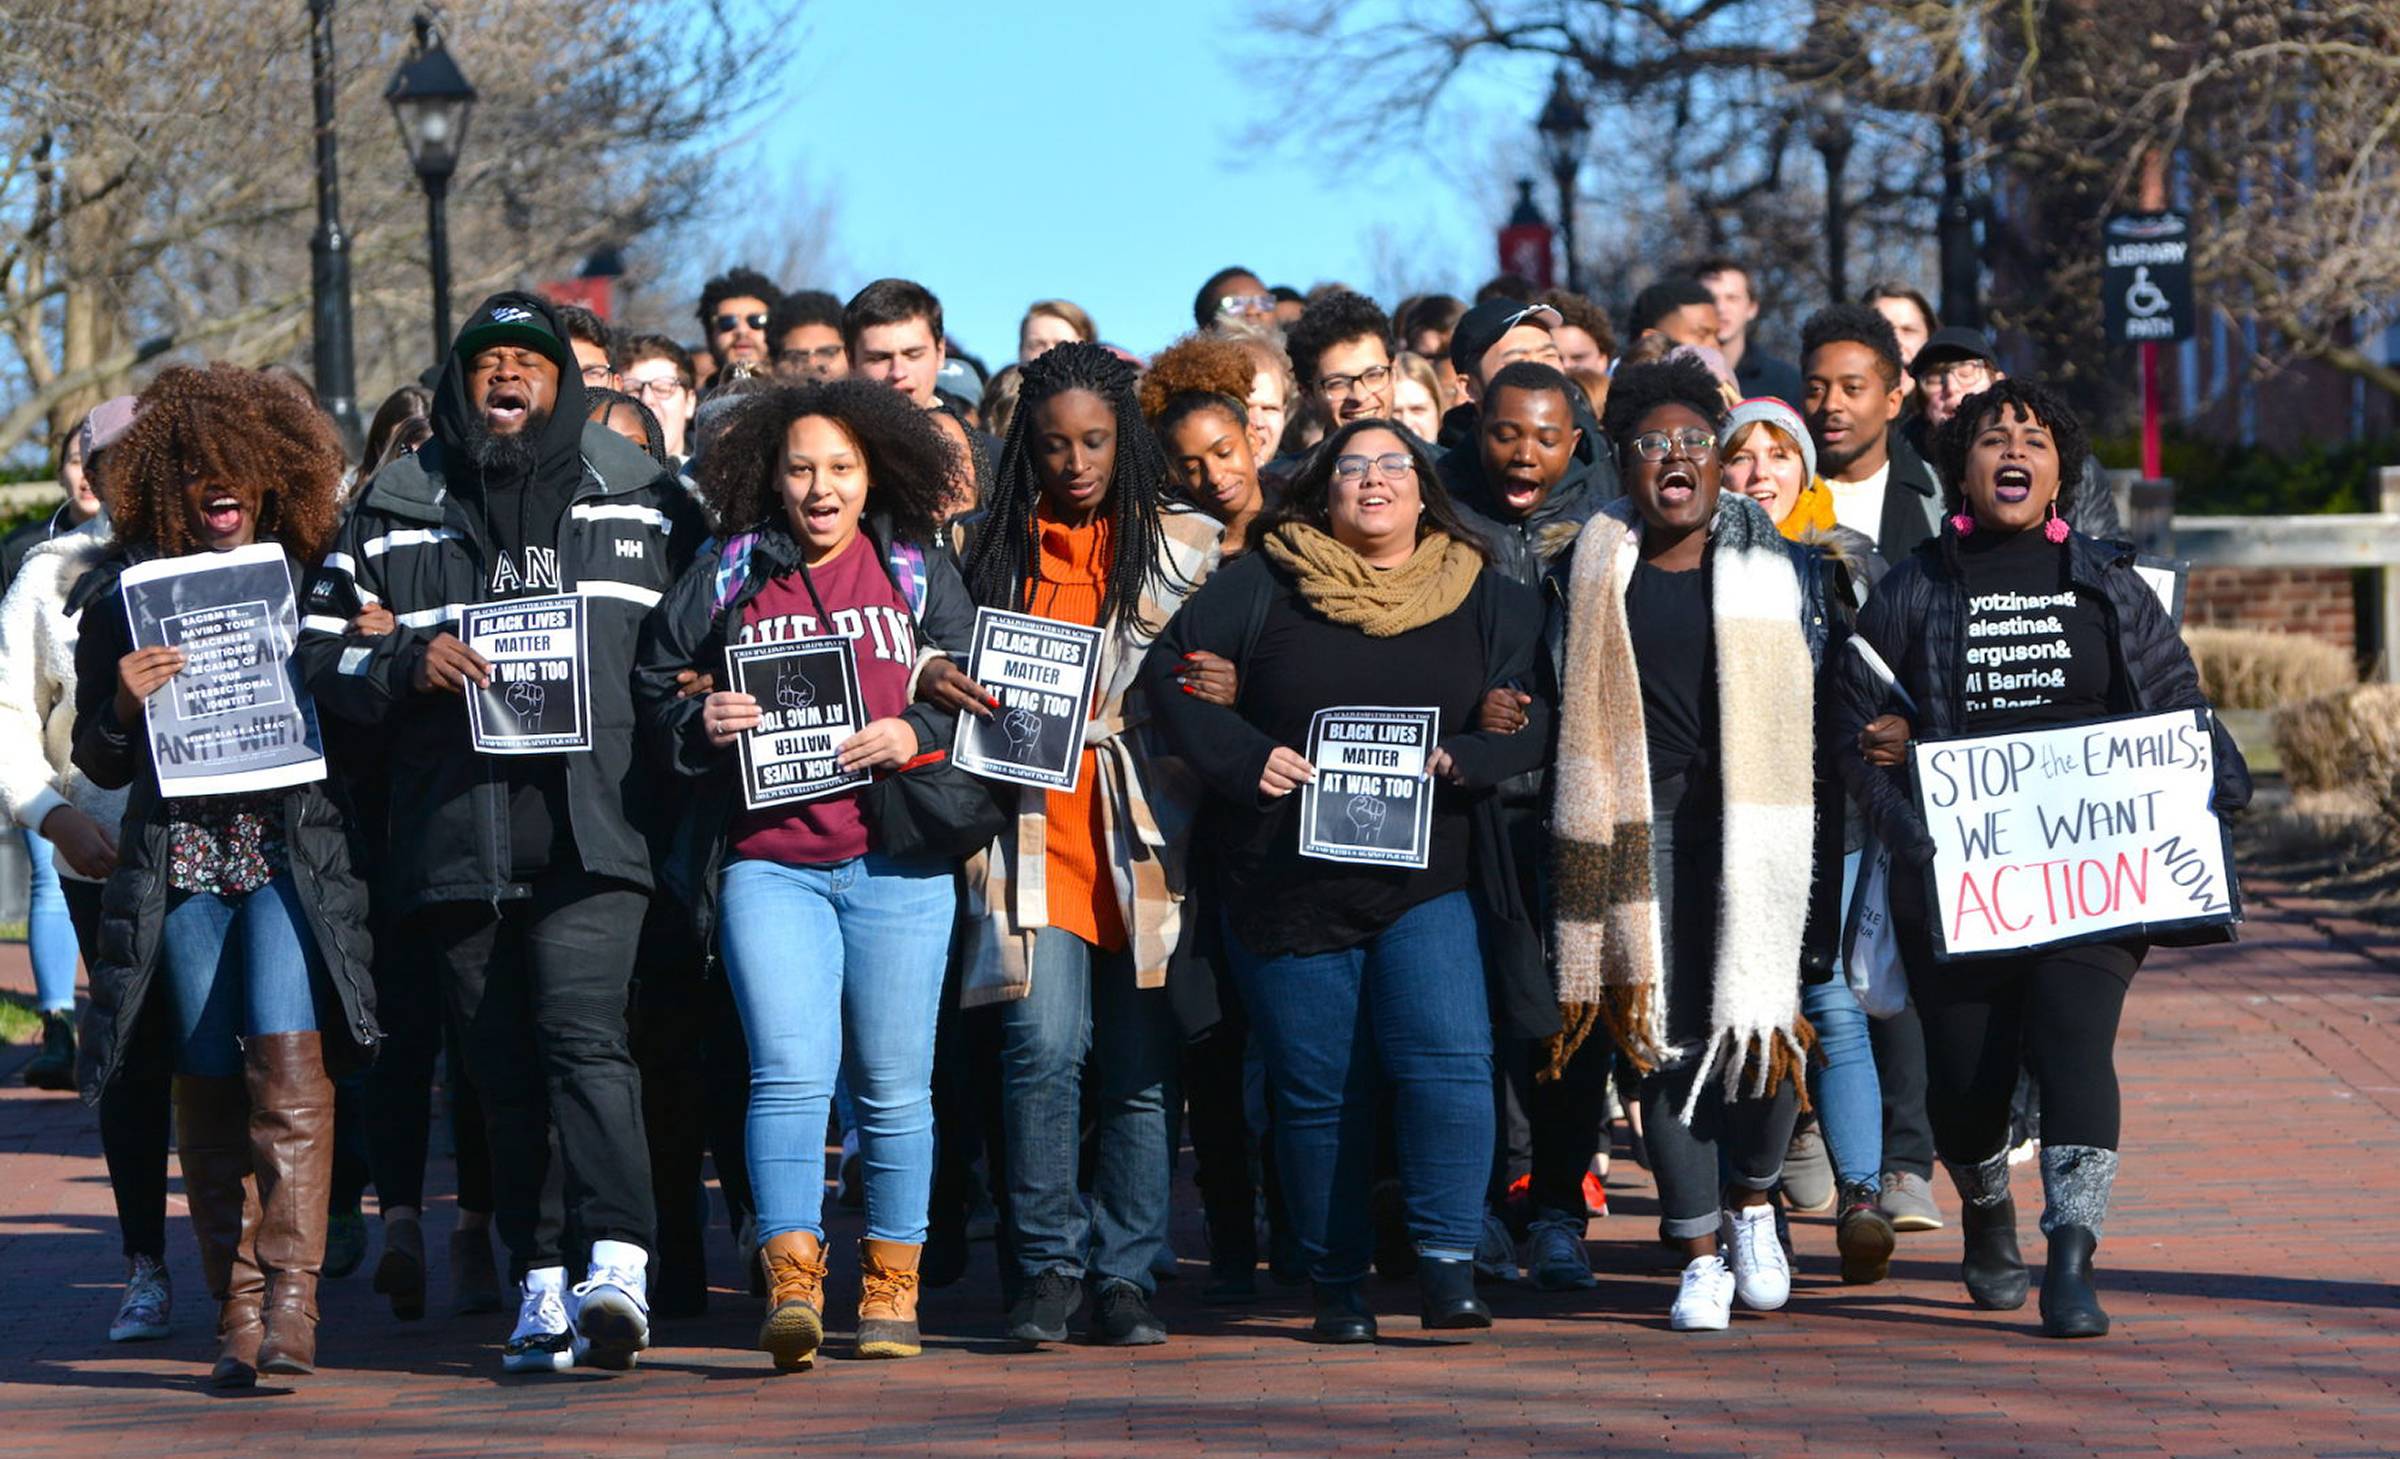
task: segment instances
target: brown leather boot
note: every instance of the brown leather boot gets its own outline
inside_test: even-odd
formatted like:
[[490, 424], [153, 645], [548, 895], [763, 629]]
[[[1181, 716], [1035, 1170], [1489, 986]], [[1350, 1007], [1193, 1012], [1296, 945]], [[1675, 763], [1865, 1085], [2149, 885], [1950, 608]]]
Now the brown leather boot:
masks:
[[251, 1109], [249, 1135], [261, 1211], [255, 1245], [259, 1266], [266, 1275], [265, 1336], [257, 1365], [262, 1374], [303, 1375], [314, 1372], [317, 1314], [316, 1289], [326, 1247], [334, 1119], [334, 1087], [324, 1068], [321, 1034], [313, 1031], [256, 1036], [244, 1040]]
[[251, 1246], [260, 1211], [251, 1174], [248, 1095], [242, 1078], [176, 1075], [173, 1086], [178, 1148], [187, 1204], [208, 1290], [219, 1306], [220, 1354], [209, 1377], [212, 1387], [245, 1388], [253, 1386], [264, 1331], [261, 1318], [266, 1285]]
[[760, 1250], [760, 1261], [768, 1282], [767, 1312], [759, 1333], [758, 1346], [771, 1355], [778, 1371], [798, 1371], [810, 1367], [823, 1338], [823, 1282], [827, 1273], [819, 1237], [801, 1230], [771, 1236]]
[[862, 1284], [856, 1352], [860, 1358], [908, 1358], [922, 1354], [917, 1315], [921, 1245], [865, 1239], [860, 1246]]

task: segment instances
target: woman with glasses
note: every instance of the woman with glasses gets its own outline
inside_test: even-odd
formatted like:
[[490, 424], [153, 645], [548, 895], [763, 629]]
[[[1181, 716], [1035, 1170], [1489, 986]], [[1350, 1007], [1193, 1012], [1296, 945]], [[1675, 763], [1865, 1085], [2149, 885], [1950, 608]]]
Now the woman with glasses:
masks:
[[[1310, 1267], [1320, 1341], [1372, 1342], [1378, 1326], [1360, 1291], [1373, 1247], [1366, 1193], [1373, 1175], [1377, 1108], [1394, 1109], [1399, 1169], [1427, 1328], [1486, 1328], [1491, 1314], [1475, 1295], [1473, 1266], [1494, 1142], [1492, 1043], [1475, 900], [1471, 810], [1497, 783], [1540, 763], [1547, 747], [1548, 705], [1537, 682], [1542, 612], [1536, 596], [1490, 569], [1487, 550], [1450, 504], [1423, 445], [1391, 419], [1345, 425], [1310, 459], [1254, 551], [1226, 567], [1170, 624], [1148, 669], [1155, 714], [1210, 793], [1226, 956], [1267, 1065], [1286, 1205]], [[1415, 745], [1423, 774], [1345, 775], [1312, 793], [1311, 730], [1320, 712], [1346, 708], [1421, 710], [1433, 716], [1432, 734]], [[1241, 688], [1232, 708], [1178, 689], [1177, 668], [1194, 651], [1231, 659]], [[1479, 732], [1477, 706], [1499, 686], [1533, 688], [1525, 733]], [[1379, 863], [1302, 854], [1303, 833], [1348, 820], [1353, 843], [1399, 849]]]
[[1793, 1131], [1811, 1033], [1800, 1007], [1803, 976], [1828, 977], [1841, 825], [1837, 789], [1819, 770], [1816, 669], [1843, 604], [1829, 597], [1815, 550], [1785, 540], [1751, 497], [1722, 489], [1718, 434], [1724, 412], [1716, 378], [1699, 360], [1673, 359], [1618, 372], [1603, 422], [1628, 492], [1585, 524], [1568, 571], [1568, 628], [1553, 801], [1553, 877], [1563, 1050], [1602, 1026], [1642, 1077], [1639, 1100], [1667, 1236], [1687, 1260], [1671, 1320], [1676, 1331], [1725, 1329], [1735, 1294], [1753, 1311], [1780, 1308], [1789, 1296], [1789, 1269], [1770, 1203]]

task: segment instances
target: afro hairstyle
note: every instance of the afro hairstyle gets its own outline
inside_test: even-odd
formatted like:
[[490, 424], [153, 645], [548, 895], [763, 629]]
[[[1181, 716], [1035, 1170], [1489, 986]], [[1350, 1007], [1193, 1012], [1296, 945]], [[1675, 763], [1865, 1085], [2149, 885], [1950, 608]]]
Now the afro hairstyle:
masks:
[[1389, 353], [1392, 346], [1392, 321], [1373, 300], [1345, 289], [1311, 301], [1287, 330], [1287, 351], [1294, 373], [1302, 388], [1313, 392], [1318, 361], [1325, 350], [1354, 339], [1369, 336], [1382, 342]]
[[1250, 352], [1238, 343], [1221, 335], [1194, 333], [1175, 341], [1153, 358], [1137, 389], [1143, 416], [1155, 426], [1172, 402], [1190, 393], [1222, 398], [1238, 407], [1249, 395], [1256, 371]]
[[1621, 366], [1612, 379], [1602, 423], [1603, 433], [1621, 458], [1644, 421], [1656, 408], [1673, 403], [1685, 406], [1705, 420], [1712, 431], [1719, 429], [1726, 414], [1724, 394], [1714, 373], [1698, 359], [1685, 355], [1650, 363]]

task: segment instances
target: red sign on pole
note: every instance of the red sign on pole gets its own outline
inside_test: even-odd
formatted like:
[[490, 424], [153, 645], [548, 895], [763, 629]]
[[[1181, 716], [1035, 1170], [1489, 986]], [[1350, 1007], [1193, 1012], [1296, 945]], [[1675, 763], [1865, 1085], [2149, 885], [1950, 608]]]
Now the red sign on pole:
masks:
[[1553, 230], [1547, 223], [1512, 223], [1502, 228], [1498, 236], [1498, 259], [1500, 271], [1527, 279], [1540, 291], [1554, 287]]
[[614, 279], [607, 277], [589, 276], [548, 281], [538, 286], [543, 296], [556, 303], [581, 305], [605, 320], [612, 316]]

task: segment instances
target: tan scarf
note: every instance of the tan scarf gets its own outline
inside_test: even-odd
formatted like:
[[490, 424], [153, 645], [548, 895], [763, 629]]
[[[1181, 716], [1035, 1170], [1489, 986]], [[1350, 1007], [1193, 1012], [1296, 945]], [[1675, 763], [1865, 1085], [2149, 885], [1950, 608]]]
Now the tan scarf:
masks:
[[1446, 618], [1465, 601], [1486, 563], [1474, 549], [1438, 531], [1427, 532], [1408, 561], [1392, 569], [1377, 569], [1325, 531], [1305, 523], [1286, 522], [1260, 544], [1267, 556], [1295, 577], [1300, 594], [1310, 607], [1335, 623], [1359, 629], [1370, 637], [1392, 637]]

